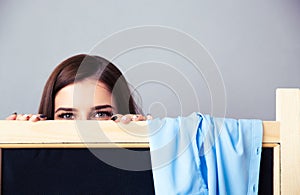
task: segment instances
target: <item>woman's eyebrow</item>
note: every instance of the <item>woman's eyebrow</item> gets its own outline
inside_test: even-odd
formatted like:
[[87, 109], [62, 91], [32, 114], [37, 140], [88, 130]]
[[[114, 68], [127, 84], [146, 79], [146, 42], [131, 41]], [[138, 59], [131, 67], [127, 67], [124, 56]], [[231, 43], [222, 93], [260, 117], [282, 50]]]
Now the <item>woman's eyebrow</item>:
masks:
[[74, 112], [79, 111], [77, 109], [73, 108], [66, 108], [62, 107], [58, 108], [55, 112], [56, 114], [57, 112], [62, 110], [63, 111], [76, 111]]
[[108, 108], [114, 108], [110, 105], [97, 105], [99, 106], [92, 107], [91, 110], [98, 110]]

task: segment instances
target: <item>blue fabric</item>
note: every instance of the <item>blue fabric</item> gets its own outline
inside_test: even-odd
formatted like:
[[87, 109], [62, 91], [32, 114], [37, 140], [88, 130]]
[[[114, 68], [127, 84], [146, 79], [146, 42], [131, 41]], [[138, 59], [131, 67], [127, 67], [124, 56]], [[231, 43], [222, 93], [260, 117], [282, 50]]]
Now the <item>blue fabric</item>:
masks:
[[218, 194], [228, 194], [232, 195], [239, 194], [257, 194], [262, 141], [262, 121], [258, 120], [239, 120], [223, 118], [216, 118], [198, 113], [194, 113], [187, 117], [156, 119], [149, 121], [151, 159], [153, 171], [154, 185], [156, 194], [207, 194], [211, 195]]

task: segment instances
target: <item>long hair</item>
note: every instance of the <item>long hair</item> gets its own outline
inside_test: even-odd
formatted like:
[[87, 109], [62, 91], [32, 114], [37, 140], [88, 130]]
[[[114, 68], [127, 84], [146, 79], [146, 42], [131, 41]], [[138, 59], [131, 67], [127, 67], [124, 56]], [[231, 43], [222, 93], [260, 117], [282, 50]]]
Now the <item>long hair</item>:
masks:
[[88, 78], [97, 80], [105, 84], [108, 89], [112, 94], [115, 100], [117, 109], [119, 114], [137, 114], [142, 113], [140, 108], [137, 105], [132, 95], [127, 82], [120, 70], [113, 64], [107, 60], [101, 57], [97, 56], [92, 56], [84, 54], [80, 54], [69, 58], [60, 63], [54, 70], [48, 79], [44, 88], [39, 108], [39, 113], [46, 115], [48, 119], [53, 120], [54, 118], [54, 103], [55, 97], [58, 91], [64, 87], [75, 82], [79, 82], [83, 80]]

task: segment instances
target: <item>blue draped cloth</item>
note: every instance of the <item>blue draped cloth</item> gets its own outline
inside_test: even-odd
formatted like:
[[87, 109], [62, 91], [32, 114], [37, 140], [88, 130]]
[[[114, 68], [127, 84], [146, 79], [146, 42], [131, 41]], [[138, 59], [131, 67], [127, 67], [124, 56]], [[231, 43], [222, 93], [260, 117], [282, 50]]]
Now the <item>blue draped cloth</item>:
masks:
[[208, 195], [223, 194], [237, 195], [246, 194], [257, 194], [258, 190], [259, 170], [261, 154], [263, 130], [262, 129], [262, 121], [258, 120], [239, 120], [224, 118], [216, 118], [198, 113], [194, 113], [187, 117], [155, 119], [149, 122], [150, 140], [150, 149], [155, 191], [156, 194], [194, 194], [210, 194]]

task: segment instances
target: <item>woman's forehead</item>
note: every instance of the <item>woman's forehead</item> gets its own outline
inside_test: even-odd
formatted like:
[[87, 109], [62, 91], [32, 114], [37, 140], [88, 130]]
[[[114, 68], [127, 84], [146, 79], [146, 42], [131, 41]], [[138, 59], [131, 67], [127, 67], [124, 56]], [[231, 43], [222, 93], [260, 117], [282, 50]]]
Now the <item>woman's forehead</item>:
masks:
[[102, 105], [106, 104], [111, 105], [112, 103], [112, 97], [111, 93], [103, 82], [89, 80], [85, 80], [83, 81], [74, 83], [66, 86], [59, 90], [55, 97], [55, 106], [56, 108], [61, 106], [78, 107], [92, 107], [96, 105]]
[[94, 93], [92, 92], [101, 91], [105, 91], [110, 92], [108, 87], [107, 86], [107, 85], [100, 81], [89, 79], [85, 79], [87, 80], [84, 80], [70, 84], [64, 87], [58, 91], [56, 95], [57, 95], [61, 92], [73, 93], [77, 95], [80, 95], [80, 93], [87, 92]]
[[70, 84], [76, 87], [78, 86], [87, 87], [95, 87], [93, 88], [98, 87], [103, 88], [107, 90], [109, 90], [109, 89], [106, 84], [100, 81], [93, 79], [88, 79], [90, 78], [86, 79], [85, 79], [81, 81], [73, 83], [74, 84]]

